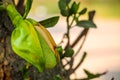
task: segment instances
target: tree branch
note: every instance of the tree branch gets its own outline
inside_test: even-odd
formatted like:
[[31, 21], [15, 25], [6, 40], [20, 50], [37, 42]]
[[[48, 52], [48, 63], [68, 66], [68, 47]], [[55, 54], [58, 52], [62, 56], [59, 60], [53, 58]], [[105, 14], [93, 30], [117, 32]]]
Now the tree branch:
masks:
[[73, 43], [71, 46], [73, 48], [81, 39], [84, 35], [86, 35], [89, 29], [85, 28], [80, 34], [77, 38]]
[[83, 62], [86, 57], [87, 53], [85, 51], [83, 55], [82, 54], [82, 59], [80, 60], [78, 64], [75, 68], [71, 70], [71, 73], [74, 73]]
[[26, 0], [19, 0], [18, 4], [16, 5], [17, 9], [19, 12], [19, 14], [20, 12], [22, 16], [23, 15], [25, 10], [24, 1]]
[[74, 57], [77, 56], [78, 52], [79, 53], [83, 46], [85, 41], [86, 41], [87, 34], [89, 30], [88, 28], [88, 31], [85, 33], [84, 38], [80, 46], [74, 56]]

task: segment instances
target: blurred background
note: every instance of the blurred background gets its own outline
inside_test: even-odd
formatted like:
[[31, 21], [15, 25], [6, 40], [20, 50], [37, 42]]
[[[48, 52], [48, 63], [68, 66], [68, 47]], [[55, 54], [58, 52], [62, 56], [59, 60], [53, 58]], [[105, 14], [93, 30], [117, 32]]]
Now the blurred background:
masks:
[[[93, 79], [96, 80], [111, 80], [112, 76], [113, 78], [114, 76], [115, 80], [120, 80], [120, 0], [74, 0], [77, 1], [81, 1], [80, 8], [81, 9], [85, 7], [88, 8], [88, 12], [90, 10], [96, 10], [96, 14], [94, 20], [97, 26], [97, 29], [90, 29], [87, 39], [79, 55], [83, 55], [82, 54], [85, 50], [88, 54], [88, 55], [81, 67], [76, 71], [77, 72], [70, 77], [72, 78], [76, 77], [80, 78], [85, 77], [83, 70], [84, 69], [86, 69], [94, 73], [108, 71], [108, 73], [98, 79]], [[29, 17], [33, 18], [39, 21], [39, 20], [43, 20], [50, 17], [57, 15], [57, 16], [59, 15], [60, 16], [59, 10], [57, 2], [59, 1], [57, 0], [33, 0], [33, 3], [32, 8], [30, 12]], [[61, 16], [59, 21], [57, 25], [53, 28], [49, 28], [48, 30], [50, 31], [56, 42], [57, 43], [59, 43], [62, 38], [62, 36], [66, 31], [66, 27], [65, 18]], [[77, 30], [79, 33], [80, 29], [80, 28], [75, 27], [71, 32], [71, 37], [73, 41], [75, 38], [76, 37], [72, 34], [77, 35]], [[81, 19], [87, 19], [87, 14], [84, 15], [86, 16], [82, 16]], [[75, 65], [80, 58], [78, 56], [74, 65]]]

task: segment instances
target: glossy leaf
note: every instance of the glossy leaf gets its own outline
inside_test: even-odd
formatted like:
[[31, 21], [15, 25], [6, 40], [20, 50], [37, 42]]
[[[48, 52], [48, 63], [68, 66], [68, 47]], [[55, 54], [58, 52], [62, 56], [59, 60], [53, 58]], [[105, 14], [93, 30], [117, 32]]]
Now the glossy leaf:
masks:
[[24, 20], [26, 18], [31, 8], [33, 0], [27, 0], [25, 7], [25, 12], [23, 16]]
[[60, 12], [62, 15], [63, 16], [68, 16], [69, 14], [69, 9], [67, 8], [68, 4], [70, 1], [68, 0], [59, 0], [58, 4], [59, 6]]
[[74, 2], [73, 3], [70, 10], [70, 15], [75, 14], [76, 14], [79, 8], [80, 3], [76, 4], [78, 3]]
[[64, 10], [71, 1], [72, 0], [59, 0], [58, 4], [60, 9], [60, 10]]
[[96, 26], [92, 21], [86, 20], [80, 20], [82, 21], [78, 21], [77, 26], [79, 26], [85, 28], [96, 28]]
[[67, 5], [65, 0], [59, 0], [58, 4], [60, 9], [61, 10], [65, 10], [65, 9]]
[[87, 9], [88, 8], [85, 8], [79, 12], [79, 15], [82, 15], [86, 13]]
[[40, 24], [47, 28], [52, 27], [56, 25], [59, 19], [59, 16], [54, 16], [56, 17], [52, 17], [45, 20], [39, 22]]

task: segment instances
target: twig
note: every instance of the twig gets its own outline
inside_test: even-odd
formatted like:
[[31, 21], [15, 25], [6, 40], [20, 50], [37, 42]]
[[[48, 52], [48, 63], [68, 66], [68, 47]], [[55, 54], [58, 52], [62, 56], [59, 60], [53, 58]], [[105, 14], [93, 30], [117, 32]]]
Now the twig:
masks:
[[69, 15], [66, 20], [67, 22], [67, 34], [66, 32], [68, 40], [67, 44], [65, 48], [65, 51], [69, 46], [70, 48], [70, 29], [71, 29], [73, 24], [75, 20], [76, 15], [74, 15], [71, 22], [69, 22]]
[[73, 43], [71, 46], [73, 48], [80, 40], [84, 35], [86, 35], [89, 29], [85, 28], [80, 34], [77, 38]]
[[68, 65], [69, 64], [70, 64], [72, 58], [70, 58], [69, 62], [65, 57], [64, 60], [66, 60], [67, 63], [64, 65], [62, 66], [64, 67]]
[[59, 45], [63, 43], [64, 43], [64, 39], [66, 38], [66, 34], [67, 33], [63, 34], [63, 36], [61, 40], [58, 44]]
[[21, 14], [22, 16], [24, 14], [25, 6], [24, 5], [24, 1], [26, 0], [19, 0], [18, 4], [16, 5], [17, 9]]
[[72, 56], [69, 64], [70, 66], [70, 67], [68, 71], [69, 72], [72, 70], [74, 59]]
[[[80, 36], [79, 36], [81, 38], [83, 36], [83, 33], [86, 33], [84, 34], [85, 35], [85, 37], [80, 47], [79, 47], [78, 51], [75, 53], [74, 58], [79, 53], [80, 49], [81, 49], [86, 39], [86, 36], [88, 31], [86, 32], [86, 30], [84, 29]], [[70, 62], [71, 62], [71, 60], [70, 61], [67, 61], [67, 63], [64, 66], [65, 66], [71, 63]], [[76, 42], [78, 41], [78, 38], [76, 39]], [[78, 44], [76, 43], [76, 44]]]
[[87, 53], [85, 51], [83, 55], [82, 54], [82, 59], [80, 60], [78, 64], [75, 68], [71, 70], [71, 74], [74, 73], [83, 62], [86, 57]]
[[67, 47], [69, 47], [70, 45], [70, 35], [69, 37], [70, 32], [70, 28], [69, 21], [69, 17], [66, 18], [67, 24], [67, 33], [66, 33], [68, 40], [67, 44], [65, 48], [66, 51]]
[[17, 7], [19, 7], [23, 6], [24, 2], [24, 0], [19, 0], [18, 5], [17, 3]]
[[78, 52], [79, 53], [83, 46], [85, 41], [86, 41], [87, 34], [89, 30], [89, 28], [84, 35], [84, 38], [80, 46], [74, 56], [74, 57], [77, 56]]
[[[82, 47], [83, 47], [83, 45], [86, 39], [86, 36], [89, 29], [84, 29], [82, 32], [79, 37], [76, 39], [76, 42], [80, 40], [78, 38], [80, 38], [81, 39], [82, 37], [85, 36], [83, 41], [77, 52], [75, 54], [73, 58], [78, 54]], [[67, 61], [67, 63], [64, 65], [64, 67], [72, 62], [73, 62], [72, 59], [70, 61]], [[76, 43], [76, 44], [78, 44]]]

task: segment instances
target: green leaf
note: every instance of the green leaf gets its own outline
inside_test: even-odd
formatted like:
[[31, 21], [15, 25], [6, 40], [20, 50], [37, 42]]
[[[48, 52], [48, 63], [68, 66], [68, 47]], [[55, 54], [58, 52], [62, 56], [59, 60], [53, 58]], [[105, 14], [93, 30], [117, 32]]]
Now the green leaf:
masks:
[[67, 5], [68, 4], [72, 1], [70, 0], [65, 0]]
[[69, 16], [69, 11], [67, 10], [61, 10], [60, 12], [62, 16]]
[[28, 80], [29, 73], [28, 72], [28, 68], [27, 70], [26, 65], [24, 65], [22, 69], [23, 77], [24, 75], [24, 80]]
[[85, 28], [96, 28], [96, 26], [92, 21], [86, 20], [80, 20], [82, 21], [78, 21], [77, 26], [79, 26]]
[[67, 5], [65, 0], [59, 0], [58, 4], [59, 6], [60, 11], [61, 10], [66, 10], [64, 9], [68, 6]]
[[87, 55], [87, 53], [85, 51], [84, 54], [83, 53], [82, 58], [80, 62], [81, 62], [82, 64], [85, 59]]
[[82, 15], [86, 13], [87, 9], [88, 8], [85, 8], [79, 12], [79, 15]]
[[69, 48], [65, 51], [64, 56], [65, 57], [72, 57], [74, 53], [74, 50], [71, 48]]
[[96, 77], [96, 75], [92, 73], [85, 69], [84, 70], [84, 71], [89, 79], [93, 79], [92, 78]]
[[67, 7], [69, 2], [71, 1], [69, 0], [59, 0], [58, 5], [62, 16], [68, 16], [69, 15], [69, 11], [68, 7]]
[[58, 5], [61, 11], [62, 10], [63, 10], [67, 7], [71, 0], [59, 0]]
[[89, 71], [85, 69], [84, 70], [84, 71], [86, 74], [88, 78], [89, 79], [93, 79], [101, 76], [107, 73], [107, 72], [100, 73], [94, 74]]
[[40, 21], [39, 23], [45, 27], [47, 28], [52, 27], [56, 25], [59, 19], [59, 16], [54, 16], [56, 17], [52, 17], [45, 20]]
[[25, 12], [23, 16], [24, 20], [26, 18], [31, 8], [33, 0], [27, 0], [25, 7]]
[[78, 3], [74, 2], [73, 3], [70, 10], [70, 15], [75, 14], [76, 14], [79, 8], [80, 3], [76, 4]]
[[58, 46], [56, 49], [58, 52], [60, 56], [61, 58], [62, 56], [63, 50], [62, 46]]
[[59, 76], [61, 75], [56, 75], [55, 77], [54, 75], [54, 80], [61, 80], [63, 79]]

